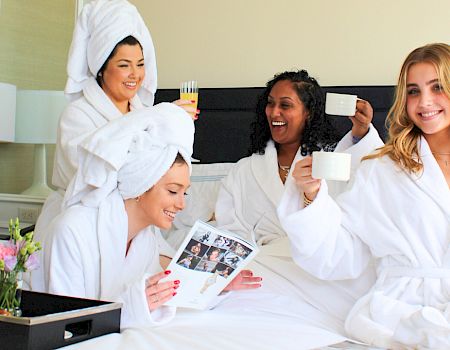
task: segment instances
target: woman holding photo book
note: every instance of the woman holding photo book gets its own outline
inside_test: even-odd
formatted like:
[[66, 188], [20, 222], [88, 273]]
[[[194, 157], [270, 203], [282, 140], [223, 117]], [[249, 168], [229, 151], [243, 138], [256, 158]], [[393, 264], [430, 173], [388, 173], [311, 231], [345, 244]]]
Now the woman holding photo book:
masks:
[[[169, 229], [177, 213], [183, 209], [185, 193], [190, 184], [190, 159], [192, 152], [194, 129], [193, 121], [187, 113], [179, 107], [168, 102], [152, 107], [138, 110], [128, 115], [133, 124], [128, 124], [125, 119], [118, 119], [102, 127], [81, 144], [80, 148], [78, 169], [65, 194], [62, 213], [53, 220], [43, 241], [44, 262], [42, 283], [46, 292], [71, 296], [123, 302], [121, 328], [136, 326], [163, 324], [173, 318], [176, 309], [163, 305], [176, 294], [180, 284], [180, 280], [170, 280], [170, 271], [164, 271], [160, 264], [158, 243], [153, 228]], [[260, 279], [252, 276], [250, 271], [244, 271], [228, 285], [227, 290], [258, 288]], [[159, 282], [163, 277], [169, 277], [168, 281]], [[106, 142], [114, 138], [114, 143]]]

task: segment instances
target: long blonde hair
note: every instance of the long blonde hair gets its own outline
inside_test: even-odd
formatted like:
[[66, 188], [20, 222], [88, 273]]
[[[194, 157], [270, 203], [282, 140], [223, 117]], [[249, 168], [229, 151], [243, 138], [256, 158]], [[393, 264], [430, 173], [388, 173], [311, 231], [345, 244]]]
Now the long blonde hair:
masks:
[[435, 68], [441, 85], [446, 96], [450, 99], [450, 45], [443, 43], [433, 43], [417, 48], [408, 55], [403, 64], [399, 76], [395, 94], [394, 102], [388, 114], [386, 121], [386, 125], [389, 131], [388, 136], [388, 142], [374, 154], [364, 157], [363, 160], [377, 158], [387, 155], [398, 164], [409, 172], [419, 172], [424, 168], [419, 154], [417, 142], [423, 132], [412, 122], [407, 113], [406, 107], [407, 91], [406, 85], [407, 75], [410, 67], [416, 63], [425, 62], [432, 64]]

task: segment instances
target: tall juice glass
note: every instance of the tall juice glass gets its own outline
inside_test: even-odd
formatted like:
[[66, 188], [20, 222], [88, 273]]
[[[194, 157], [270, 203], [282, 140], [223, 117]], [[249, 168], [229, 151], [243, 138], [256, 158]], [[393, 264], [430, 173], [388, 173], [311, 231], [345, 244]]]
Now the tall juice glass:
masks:
[[188, 100], [191, 101], [190, 107], [191, 105], [194, 109], [194, 112], [190, 115], [195, 116], [197, 108], [198, 102], [198, 86], [197, 81], [185, 81], [187, 82], [182, 82], [180, 85], [180, 99]]

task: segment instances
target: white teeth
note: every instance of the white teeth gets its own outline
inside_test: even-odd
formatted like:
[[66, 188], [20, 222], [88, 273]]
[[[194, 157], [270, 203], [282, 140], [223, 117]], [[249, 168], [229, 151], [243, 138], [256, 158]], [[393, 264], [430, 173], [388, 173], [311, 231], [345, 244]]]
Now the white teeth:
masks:
[[272, 121], [272, 125], [275, 126], [282, 126], [286, 125], [286, 122], [280, 121]]
[[429, 112], [423, 112], [421, 113], [422, 117], [428, 118], [438, 114], [440, 112], [438, 111], [433, 111]]
[[135, 87], [137, 85], [136, 82], [125, 82], [124, 84], [127, 86], [131, 87]]
[[170, 217], [173, 218], [175, 218], [176, 213], [175, 212], [171, 212], [166, 210], [164, 210], [164, 213]]

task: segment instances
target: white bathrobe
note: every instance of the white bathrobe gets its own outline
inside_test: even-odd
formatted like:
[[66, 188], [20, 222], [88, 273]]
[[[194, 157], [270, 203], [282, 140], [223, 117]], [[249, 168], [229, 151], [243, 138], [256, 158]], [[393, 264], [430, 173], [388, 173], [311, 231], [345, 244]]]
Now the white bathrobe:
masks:
[[[357, 278], [372, 257], [376, 258], [377, 280], [368, 294], [361, 298], [351, 311], [346, 321], [346, 329], [351, 336], [381, 347], [404, 348], [398, 343], [407, 344], [410, 348], [431, 349], [450, 349], [450, 224], [450, 189], [424, 138], [419, 141], [420, 154], [424, 165], [424, 174], [411, 174], [401, 169], [388, 157], [363, 162], [356, 175], [353, 187], [334, 202], [327, 193], [327, 187], [324, 181], [314, 202], [304, 209], [298, 199], [300, 195], [294, 183], [289, 183], [278, 210], [280, 219], [291, 240], [295, 260], [301, 267], [320, 278], [327, 279]], [[340, 302], [333, 294], [330, 299]]]
[[[223, 181], [219, 194], [215, 211], [217, 226], [239, 234], [248, 239], [253, 227], [257, 224], [255, 235], [257, 242], [262, 248], [256, 259], [257, 263], [250, 267], [257, 272], [262, 271], [266, 268], [279, 274], [285, 283], [269, 281], [263, 277], [263, 289], [269, 289], [273, 292], [283, 294], [306, 300], [326, 314], [334, 317], [336, 325], [343, 324], [345, 317], [357, 298], [367, 291], [367, 283], [358, 281], [326, 282], [320, 281], [299, 268], [292, 260], [288, 238], [279, 221], [276, 210], [284, 191], [284, 186], [278, 174], [277, 155], [273, 142], [269, 142], [263, 155], [256, 155], [240, 160]], [[344, 151], [352, 154], [352, 169], [356, 168], [362, 157], [383, 144], [376, 130], [371, 126], [368, 134], [358, 143], [353, 145], [350, 133], [343, 137], [335, 151]], [[336, 183], [336, 193], [343, 190], [347, 183]], [[330, 301], [329, 295], [336, 295], [341, 300], [337, 303], [334, 299]], [[298, 151], [293, 164], [303, 158]], [[374, 281], [370, 270], [365, 277], [370, 281]], [[256, 264], [261, 264], [265, 267], [261, 269]], [[288, 180], [293, 179], [289, 173]], [[292, 287], [286, 288], [286, 284]]]
[[[96, 299], [122, 302], [121, 328], [162, 324], [171, 320], [175, 314], [175, 308], [163, 306], [152, 312], [149, 311], [145, 292], [145, 284], [147, 278], [161, 271], [157, 241], [152, 227], [142, 230], [132, 241], [127, 254], [126, 249], [128, 229], [128, 219], [122, 199], [116, 189], [99, 208], [92, 208], [81, 205], [74, 205], [62, 213], [51, 223], [48, 232], [43, 239], [44, 279], [45, 290], [50, 293]], [[104, 215], [112, 211], [117, 214], [114, 221]], [[118, 207], [110, 209], [111, 205]], [[113, 201], [110, 197], [117, 197]]]

